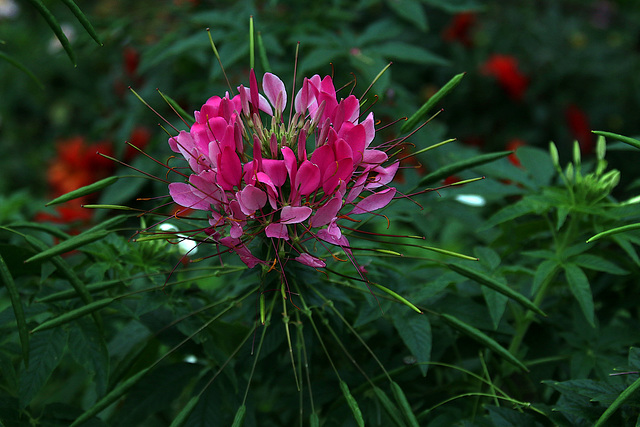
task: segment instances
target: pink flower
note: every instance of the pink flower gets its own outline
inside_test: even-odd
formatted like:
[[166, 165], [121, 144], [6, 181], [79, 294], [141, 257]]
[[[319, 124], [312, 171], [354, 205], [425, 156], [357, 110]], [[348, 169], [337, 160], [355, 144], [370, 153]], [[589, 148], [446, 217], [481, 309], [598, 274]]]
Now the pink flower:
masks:
[[[169, 139], [170, 148], [184, 157], [191, 171], [183, 182], [169, 184], [169, 192], [174, 201], [183, 207], [207, 212], [211, 228], [207, 232], [209, 238], [235, 252], [248, 267], [273, 263], [275, 256], [282, 263], [284, 257], [315, 268], [325, 267], [325, 263], [320, 257], [311, 254], [305, 243], [312, 240], [320, 241], [319, 248], [337, 245], [350, 255], [349, 243], [338, 223], [343, 216], [364, 214], [383, 208], [394, 198], [396, 189], [388, 186], [398, 169], [399, 162], [390, 160], [385, 151], [371, 146], [375, 133], [373, 113], [369, 113], [364, 120], [360, 121], [360, 102], [353, 94], [339, 100], [331, 76], [306, 78], [293, 100], [294, 113], [287, 119], [283, 118], [289, 97], [284, 84], [275, 74], [267, 73], [262, 78], [262, 92], [252, 69], [249, 87], [239, 86], [237, 95], [213, 96], [194, 115], [196, 120], [189, 130]], [[270, 259], [260, 259], [252, 254], [249, 245], [254, 238], [261, 237], [272, 240], [264, 247], [277, 249]]]

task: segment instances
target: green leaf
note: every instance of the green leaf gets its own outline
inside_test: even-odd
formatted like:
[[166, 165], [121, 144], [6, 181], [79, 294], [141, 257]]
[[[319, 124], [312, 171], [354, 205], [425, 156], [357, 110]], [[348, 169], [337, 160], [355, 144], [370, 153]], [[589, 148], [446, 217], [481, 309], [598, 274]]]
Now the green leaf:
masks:
[[63, 203], [72, 200], [94, 193], [103, 189], [111, 185], [117, 181], [121, 177], [115, 176], [111, 176], [90, 184], [82, 187], [67, 193], [61, 196], [56, 198], [45, 205], [48, 206]]
[[171, 423], [170, 427], [180, 427], [184, 425], [194, 408], [199, 401], [200, 395], [197, 395], [192, 397], [186, 405], [182, 408], [178, 414]]
[[430, 322], [427, 316], [407, 316], [400, 314], [392, 317], [393, 323], [401, 338], [418, 362], [418, 366], [423, 376], [427, 376], [428, 364], [431, 360], [431, 352], [432, 338]]
[[402, 419], [402, 415], [398, 409], [391, 401], [384, 391], [378, 387], [373, 387], [374, 392], [376, 396], [384, 408], [387, 413], [398, 427], [403, 427], [406, 425]]
[[397, 404], [399, 405], [404, 415], [410, 426], [415, 427], [419, 427], [419, 424], [411, 408], [403, 390], [395, 381], [391, 381], [391, 389]]
[[602, 257], [591, 254], [579, 254], [571, 259], [572, 262], [583, 268], [604, 272], [615, 275], [624, 275], [629, 274], [629, 271], [623, 269], [614, 263]]
[[0, 57], [29, 76], [40, 88], [40, 89], [44, 89], [44, 86], [40, 80], [27, 68], [21, 63], [12, 57], [0, 51]]
[[45, 321], [32, 330], [32, 333], [53, 328], [70, 322], [83, 316], [96, 312], [105, 307], [115, 300], [116, 298], [107, 297], [99, 300], [94, 301], [88, 304], [76, 309], [68, 311], [58, 317]]
[[491, 153], [479, 155], [471, 158], [462, 160], [442, 167], [422, 178], [419, 184], [421, 186], [429, 185], [440, 181], [445, 178], [463, 171], [488, 163], [498, 160], [513, 153], [510, 151], [503, 151], [501, 152]]
[[313, 412], [310, 416], [310, 426], [313, 427], [320, 427], [320, 423], [318, 414], [315, 412]]
[[594, 306], [592, 294], [589, 282], [582, 269], [575, 264], [567, 264], [563, 266], [568, 283], [571, 291], [577, 300], [589, 324], [593, 327], [595, 327], [595, 323]]
[[424, 48], [406, 43], [400, 42], [389, 42], [379, 45], [375, 45], [374, 49], [378, 54], [387, 59], [426, 65], [436, 65], [443, 66], [451, 64], [448, 60]]
[[2, 256], [0, 256], [0, 278], [8, 291], [16, 320], [19, 337], [21, 345], [23, 360], [26, 367], [28, 368], [29, 364], [29, 334], [21, 298], [12, 276]]
[[357, 402], [351, 393], [348, 386], [344, 381], [340, 380], [340, 388], [346, 400], [349, 407], [350, 408], [359, 427], [365, 426], [363, 417], [360, 409]]
[[[75, 298], [79, 296], [77, 292], [73, 289], [68, 289], [66, 290], [50, 294], [44, 297], [37, 299], [37, 302], [51, 302], [65, 300]], [[120, 285], [125, 283], [121, 279], [116, 279], [112, 280], [95, 283], [90, 284], [86, 286], [87, 291], [92, 294]]]
[[543, 316], [547, 315], [535, 305], [531, 301], [521, 294], [510, 288], [506, 285], [499, 282], [495, 279], [481, 272], [472, 269], [466, 266], [459, 264], [453, 264], [446, 264], [448, 268], [455, 272], [475, 281], [484, 286], [486, 286], [499, 292], [514, 300], [523, 306]]
[[387, 5], [399, 16], [416, 26], [416, 27], [422, 31], [426, 31], [428, 28], [428, 24], [427, 17], [422, 4], [416, 0], [386, 0]]
[[25, 261], [26, 263], [46, 260], [51, 258], [71, 251], [103, 238], [112, 231], [106, 230], [99, 230], [93, 232], [89, 230], [81, 234], [72, 237], [31, 257]]
[[509, 298], [502, 294], [494, 290], [487, 287], [482, 287], [482, 292], [490, 314], [494, 328], [497, 329], [501, 319], [504, 314], [506, 307]]
[[425, 3], [450, 13], [456, 13], [483, 9], [483, 4], [476, 0], [421, 0]]
[[447, 314], [441, 314], [441, 317], [451, 325], [471, 338], [486, 346], [488, 348], [515, 366], [529, 373], [528, 369], [524, 364], [498, 343], [478, 329], [468, 324], [461, 321], [455, 317]]
[[600, 417], [597, 421], [594, 427], [604, 426], [606, 422], [617, 409], [633, 394], [640, 388], [640, 378], [638, 378], [618, 396], [614, 402], [610, 405]]
[[61, 0], [72, 12], [85, 29], [94, 40], [101, 46], [103, 45], [98, 36], [95, 30], [92, 25], [73, 0]]
[[416, 128], [420, 122], [426, 120], [429, 113], [446, 95], [458, 85], [466, 73], [460, 73], [454, 77], [439, 90], [435, 94], [431, 96], [429, 100], [420, 107], [418, 111], [411, 116], [403, 125], [401, 128], [401, 133], [409, 132]]
[[64, 33], [57, 20], [54, 16], [44, 4], [41, 0], [28, 0], [38, 11], [42, 16], [50, 27], [60, 42], [70, 59], [74, 66], [76, 66], [76, 62], [75, 55], [70, 45], [69, 41]]
[[392, 296], [399, 301], [403, 303], [415, 311], [420, 314], [423, 314], [421, 310], [419, 309], [413, 304], [405, 298], [393, 291], [381, 285], [374, 282], [369, 282], [370, 284], [371, 285], [375, 287]]
[[89, 374], [89, 378], [95, 386], [96, 396], [102, 396], [106, 392], [109, 378], [109, 356], [106, 344], [103, 336], [95, 324], [85, 319], [81, 319], [73, 324], [69, 331], [69, 347], [72, 349], [71, 354], [75, 361], [86, 369]]
[[19, 382], [19, 394], [20, 408], [25, 408], [31, 401], [36, 394], [45, 384], [55, 369], [61, 361], [67, 341], [67, 333], [63, 329], [59, 328], [32, 337], [30, 341], [30, 346], [29, 367], [24, 370], [20, 375]]
[[640, 141], [636, 139], [629, 137], [609, 132], [601, 131], [591, 131], [595, 134], [600, 135], [605, 137], [623, 142], [632, 146], [636, 148], [640, 149]]
[[533, 213], [537, 211], [537, 205], [527, 198], [523, 198], [517, 202], [506, 206], [491, 216], [482, 227], [481, 230], [489, 229], [495, 226], [508, 221]]
[[545, 281], [552, 280], [552, 276], [554, 276], [560, 268], [560, 265], [556, 259], [548, 259], [545, 260], [537, 266], [533, 281], [531, 293], [534, 297], [536, 295]]

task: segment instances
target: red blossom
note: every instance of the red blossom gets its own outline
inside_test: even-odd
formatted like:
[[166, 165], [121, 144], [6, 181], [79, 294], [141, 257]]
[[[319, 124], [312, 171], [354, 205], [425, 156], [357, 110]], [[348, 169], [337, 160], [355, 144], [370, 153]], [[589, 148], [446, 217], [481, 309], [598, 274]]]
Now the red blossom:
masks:
[[529, 83], [529, 79], [525, 74], [520, 71], [518, 61], [516, 58], [510, 55], [493, 54], [481, 65], [480, 70], [483, 74], [496, 78], [501, 87], [506, 91], [513, 100], [521, 101], [523, 98]]
[[595, 145], [594, 137], [591, 132], [591, 128], [587, 114], [577, 106], [571, 103], [565, 110], [565, 120], [573, 138], [579, 141], [582, 153], [587, 154], [592, 153]]
[[471, 36], [471, 32], [476, 23], [477, 17], [475, 13], [471, 12], [464, 12], [454, 15], [449, 25], [444, 30], [442, 33], [442, 38], [448, 42], [458, 42], [467, 47], [473, 47], [473, 42]]

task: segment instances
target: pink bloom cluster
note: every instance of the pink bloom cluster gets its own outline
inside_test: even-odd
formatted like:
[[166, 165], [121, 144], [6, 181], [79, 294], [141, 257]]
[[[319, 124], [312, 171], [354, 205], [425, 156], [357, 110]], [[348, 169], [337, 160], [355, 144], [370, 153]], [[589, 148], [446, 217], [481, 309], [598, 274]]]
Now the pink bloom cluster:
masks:
[[271, 246], [278, 249], [279, 254], [313, 267], [325, 267], [325, 262], [320, 258], [310, 254], [304, 243], [312, 239], [340, 247], [349, 254], [349, 244], [338, 223], [341, 217], [371, 212], [387, 205], [395, 197], [396, 189], [388, 186], [398, 169], [399, 162], [390, 160], [384, 150], [370, 147], [375, 135], [373, 113], [360, 122], [360, 102], [353, 94], [339, 101], [331, 76], [306, 78], [294, 101], [294, 112], [286, 121], [283, 116], [287, 102], [287, 94], [284, 83], [274, 74], [266, 73], [263, 78], [261, 95], [255, 75], [251, 69], [249, 89], [240, 85], [238, 95], [212, 96], [195, 115], [195, 122], [189, 129], [168, 140], [172, 150], [183, 155], [192, 172], [187, 181], [169, 184], [170, 195], [177, 204], [192, 209], [208, 211], [210, 227], [206, 231], [212, 240], [237, 253], [249, 268], [274, 260], [261, 260], [250, 252], [248, 244], [254, 237], [262, 235], [273, 240]]

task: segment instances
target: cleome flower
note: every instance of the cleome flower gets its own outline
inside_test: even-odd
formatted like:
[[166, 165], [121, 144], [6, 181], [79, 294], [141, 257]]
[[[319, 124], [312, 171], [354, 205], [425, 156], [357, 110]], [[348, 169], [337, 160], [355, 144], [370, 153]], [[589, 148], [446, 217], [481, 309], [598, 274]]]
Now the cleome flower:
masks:
[[[185, 208], [206, 211], [210, 227], [205, 230], [210, 239], [236, 253], [247, 266], [252, 268], [259, 264], [267, 265], [292, 259], [311, 267], [321, 268], [326, 264], [316, 248], [340, 247], [353, 262], [349, 242], [341, 230], [340, 221], [350, 216], [372, 212], [385, 206], [395, 197], [396, 189], [389, 186], [399, 167], [399, 161], [390, 159], [384, 149], [371, 146], [375, 136], [374, 118], [371, 112], [361, 121], [360, 102], [353, 94], [339, 100], [331, 76], [305, 78], [289, 109], [288, 120], [284, 117], [288, 99], [284, 83], [274, 74], [264, 73], [261, 93], [254, 71], [251, 69], [249, 87], [239, 86], [237, 95], [213, 96], [195, 114], [195, 121], [188, 131], [183, 131], [168, 140], [171, 150], [181, 154], [189, 165], [190, 174], [183, 174], [185, 181], [169, 183], [169, 193], [174, 201]], [[270, 239], [269, 248], [275, 249], [269, 259], [261, 259], [252, 253], [249, 243], [256, 237]], [[319, 243], [312, 252], [305, 244], [310, 241]]]

